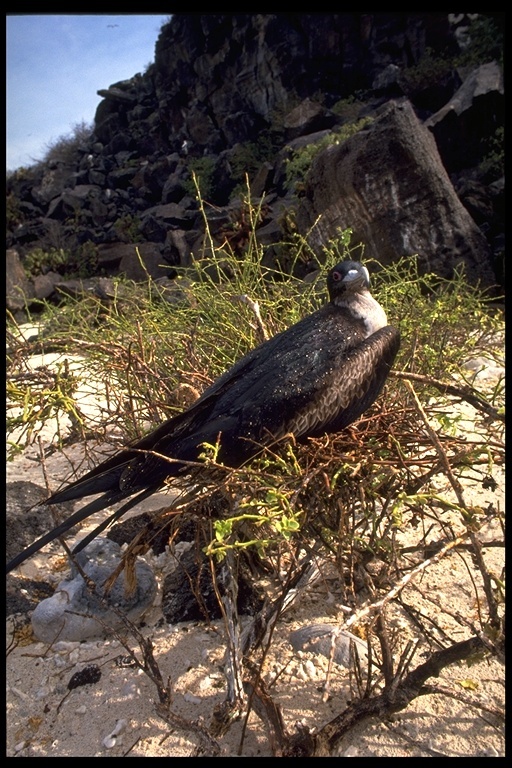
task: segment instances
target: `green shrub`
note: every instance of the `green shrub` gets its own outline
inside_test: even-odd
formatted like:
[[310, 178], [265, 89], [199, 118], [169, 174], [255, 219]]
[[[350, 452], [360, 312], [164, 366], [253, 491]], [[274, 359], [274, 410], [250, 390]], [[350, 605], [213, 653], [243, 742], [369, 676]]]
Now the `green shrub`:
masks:
[[245, 179], [247, 174], [251, 179], [256, 174], [264, 162], [273, 162], [277, 153], [282, 146], [284, 132], [282, 128], [270, 127], [259, 134], [256, 141], [248, 141], [236, 145], [230, 153], [229, 161], [232, 172], [232, 178], [237, 184], [242, 185], [241, 193], [245, 192]]
[[425, 52], [416, 65], [404, 69], [400, 74], [400, 82], [405, 93], [411, 93], [424, 90], [435, 85], [453, 70], [455, 64], [453, 58], [436, 51], [431, 48], [427, 48]]
[[98, 275], [98, 267], [99, 263], [97, 246], [91, 241], [86, 241], [73, 250], [73, 256], [68, 263], [68, 269], [72, 270], [77, 277], [86, 278]]
[[402, 85], [406, 93], [425, 89], [436, 84], [445, 75], [457, 67], [474, 67], [495, 60], [503, 64], [503, 34], [491, 17], [479, 16], [468, 25], [468, 44], [465, 50], [454, 56], [428, 48], [417, 64], [402, 71], [400, 76]]
[[9, 193], [6, 197], [6, 229], [12, 231], [17, 226], [23, 222], [24, 218], [20, 208], [20, 201], [14, 193]]
[[[258, 303], [262, 324], [269, 336], [279, 332], [320, 306], [325, 299], [324, 271], [346, 257], [364, 260], [364, 246], [351, 243], [351, 229], [342, 230], [319, 254], [312, 252], [304, 238], [295, 233], [292, 266], [286, 273], [279, 266], [272, 268], [265, 264], [265, 248], [258, 242], [254, 232], [260, 214], [246, 199], [249, 234], [244, 252], [235, 255], [228, 242], [216, 247], [208, 232], [209, 243], [208, 256], [179, 271], [174, 285], [181, 298], [169, 312], [164, 289], [149, 277], [144, 285], [116, 278], [116, 294], [109, 306], [94, 296], [70, 301], [58, 308], [44, 305], [43, 322], [49, 323], [52, 347], [85, 354], [84, 366], [103, 373], [116, 421], [123, 411], [124, 428], [130, 436], [174, 413], [176, 391], [185, 385], [198, 392], [261, 340], [262, 329], [255, 320], [254, 309], [239, 298], [246, 296]], [[391, 322], [401, 328], [402, 344], [396, 367], [414, 365], [415, 372], [441, 378], [459, 376], [468, 357], [501, 353], [490, 340], [501, 322], [499, 313], [493, 312], [485, 293], [469, 284], [461, 270], [449, 281], [432, 274], [420, 275], [415, 258], [410, 257], [387, 267], [369, 264], [375, 294], [382, 303]], [[72, 262], [78, 270], [78, 259], [63, 251], [43, 252], [37, 249], [29, 254], [28, 265], [33, 273], [44, 266], [60, 269]], [[292, 277], [297, 263], [317, 263], [319, 274], [311, 283]], [[86, 270], [87, 258], [94, 259], [95, 245], [84, 243], [82, 269]], [[123, 392], [131, 392], [127, 401]]]
[[213, 181], [216, 163], [216, 159], [212, 154], [198, 158], [192, 158], [187, 165], [190, 173], [190, 178], [184, 180], [183, 185], [188, 195], [195, 196], [196, 192], [196, 188], [194, 180], [195, 175], [200, 181], [201, 189], [205, 199], [210, 199], [213, 195], [215, 191]]
[[481, 172], [490, 180], [495, 180], [504, 176], [504, 164], [505, 160], [504, 153], [504, 126], [497, 128], [493, 136], [489, 138], [487, 143], [488, 151], [480, 165]]
[[468, 37], [469, 41], [467, 47], [456, 59], [456, 64], [460, 66], [475, 66], [495, 60], [503, 66], [504, 48], [504, 40], [502, 31], [493, 18], [481, 13], [479, 16], [471, 21], [468, 31]]
[[47, 250], [37, 247], [28, 252], [23, 259], [24, 267], [28, 274], [35, 276], [50, 271], [59, 271], [68, 263], [69, 254], [63, 249], [51, 248]]
[[114, 222], [113, 227], [119, 239], [124, 242], [129, 243], [136, 243], [140, 241], [140, 228], [141, 222], [140, 218], [129, 214], [125, 214], [119, 218]]
[[88, 241], [73, 248], [52, 248], [46, 249], [39, 247], [33, 249], [26, 254], [23, 261], [25, 270], [32, 276], [43, 274], [49, 271], [57, 272], [66, 278], [88, 278], [98, 273], [98, 256], [96, 244]]
[[335, 114], [343, 118], [347, 122], [354, 123], [356, 122], [361, 109], [364, 105], [364, 101], [354, 95], [352, 95], [334, 103], [331, 108], [331, 111]]
[[366, 117], [354, 123], [344, 125], [320, 139], [292, 152], [286, 163], [286, 186], [290, 189], [294, 189], [297, 193], [301, 192], [308, 172], [315, 157], [325, 148], [334, 144], [341, 144], [372, 122], [372, 118]]
[[42, 163], [61, 163], [65, 165], [72, 166], [76, 164], [80, 156], [79, 151], [90, 138], [93, 132], [93, 126], [83, 121], [73, 125], [70, 133], [62, 135], [56, 139], [48, 143]]

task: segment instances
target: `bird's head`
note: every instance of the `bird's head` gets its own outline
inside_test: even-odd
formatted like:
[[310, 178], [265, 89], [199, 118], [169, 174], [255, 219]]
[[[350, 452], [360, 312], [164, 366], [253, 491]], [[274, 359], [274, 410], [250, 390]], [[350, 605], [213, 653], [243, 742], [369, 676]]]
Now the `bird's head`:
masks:
[[342, 261], [329, 271], [327, 278], [327, 285], [330, 301], [336, 304], [336, 299], [341, 297], [350, 293], [361, 293], [370, 289], [370, 279], [368, 269], [359, 262], [351, 261]]

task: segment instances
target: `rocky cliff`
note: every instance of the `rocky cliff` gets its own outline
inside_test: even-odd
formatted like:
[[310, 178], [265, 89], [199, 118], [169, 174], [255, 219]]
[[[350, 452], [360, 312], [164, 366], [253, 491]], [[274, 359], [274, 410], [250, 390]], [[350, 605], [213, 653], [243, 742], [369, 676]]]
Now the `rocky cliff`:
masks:
[[[91, 131], [50, 152], [44, 162], [11, 174], [7, 181], [8, 306], [21, 308], [27, 296], [49, 297], [64, 277], [124, 274], [136, 280], [144, 277], [134, 248], [137, 244], [147, 269], [154, 277], [172, 277], [177, 268], [204, 254], [204, 220], [198, 209], [192, 173], [199, 176], [213, 235], [224, 238], [241, 212], [240, 194], [248, 173], [254, 199], [265, 199], [259, 230], [269, 262], [283, 256], [275, 244], [286, 238], [291, 217], [296, 231], [306, 234], [317, 219], [310, 243], [317, 251], [340, 228], [350, 227], [365, 244], [365, 256], [383, 261], [418, 253], [422, 267], [448, 277], [463, 262], [470, 278], [489, 286], [502, 280], [504, 185], [499, 143], [504, 121], [501, 30], [504, 14], [352, 13], [333, 14], [176, 14], [162, 29], [155, 46], [155, 61], [146, 72], [97, 91], [102, 96]], [[243, 242], [231, 242], [243, 254]]]

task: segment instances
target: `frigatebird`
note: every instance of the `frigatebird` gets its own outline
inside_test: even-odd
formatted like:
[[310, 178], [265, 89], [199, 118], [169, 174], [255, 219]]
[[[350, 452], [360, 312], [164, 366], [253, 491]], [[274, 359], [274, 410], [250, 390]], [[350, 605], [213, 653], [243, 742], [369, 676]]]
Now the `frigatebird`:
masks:
[[216, 461], [234, 469], [244, 465], [272, 444], [289, 434], [300, 440], [340, 431], [352, 423], [373, 404], [382, 389], [400, 346], [399, 331], [388, 324], [385, 312], [370, 292], [370, 278], [367, 268], [359, 262], [347, 260], [336, 265], [327, 274], [328, 303], [250, 351], [223, 374], [186, 410], [163, 423], [140, 440], [124, 448], [42, 503], [53, 504], [101, 494], [24, 550], [7, 565], [7, 573], [73, 526], [99, 510], [129, 499], [74, 548], [77, 552], [110, 524], [139, 502], [162, 488], [169, 479], [191, 472], [191, 462], [200, 462], [205, 443], [218, 446]]

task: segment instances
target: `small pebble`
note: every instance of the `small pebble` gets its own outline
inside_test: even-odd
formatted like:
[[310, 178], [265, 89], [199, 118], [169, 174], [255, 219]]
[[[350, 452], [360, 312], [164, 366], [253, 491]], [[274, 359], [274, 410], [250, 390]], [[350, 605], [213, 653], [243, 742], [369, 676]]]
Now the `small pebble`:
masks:
[[200, 704], [202, 700], [200, 697], [198, 697], [187, 691], [184, 695], [183, 699], [189, 703], [197, 704]]
[[53, 644], [53, 649], [56, 653], [63, 654], [69, 653], [78, 648], [79, 646], [79, 642], [67, 641], [59, 641]]
[[121, 695], [127, 699], [131, 700], [141, 695], [141, 690], [139, 686], [133, 681], [128, 681], [122, 686], [121, 691]]
[[18, 696], [24, 701], [26, 701], [30, 700], [30, 697], [24, 692], [17, 688], [11, 685], [10, 690]]
[[309, 677], [311, 680], [315, 680], [317, 677], [317, 670], [314, 664], [311, 660], [307, 659], [304, 663], [304, 668], [306, 673]]
[[117, 737], [126, 729], [127, 724], [127, 720], [123, 719], [120, 719], [113, 730], [108, 736], [103, 739], [103, 745], [106, 749], [110, 749], [114, 747], [120, 741]]

